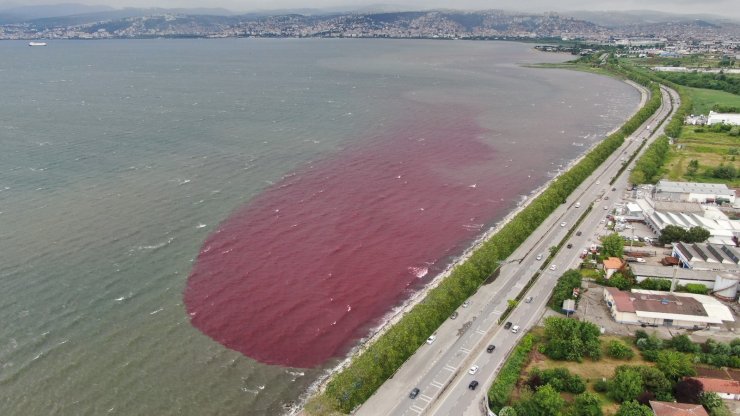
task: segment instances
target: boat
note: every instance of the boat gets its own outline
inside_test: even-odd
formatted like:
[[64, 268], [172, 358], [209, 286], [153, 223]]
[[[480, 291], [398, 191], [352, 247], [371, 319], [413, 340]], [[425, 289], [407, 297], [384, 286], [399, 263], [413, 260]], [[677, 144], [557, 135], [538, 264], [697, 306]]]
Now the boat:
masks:
[[45, 42], [29, 42], [28, 46], [47, 46], [47, 43]]

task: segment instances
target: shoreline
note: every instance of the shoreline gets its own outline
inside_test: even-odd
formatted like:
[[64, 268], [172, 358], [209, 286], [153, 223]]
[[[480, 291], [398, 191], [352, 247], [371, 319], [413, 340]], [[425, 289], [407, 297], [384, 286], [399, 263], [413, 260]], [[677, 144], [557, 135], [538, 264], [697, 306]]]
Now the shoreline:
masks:
[[[432, 278], [429, 282], [409, 297], [401, 304], [394, 307], [380, 319], [381, 323], [370, 330], [367, 335], [359, 339], [356, 345], [350, 349], [346, 357], [332, 367], [325, 370], [323, 375], [316, 379], [299, 398], [299, 402], [284, 414], [291, 416], [296, 415], [305, 415], [303, 408], [310, 399], [317, 394], [323, 392], [333, 375], [343, 370], [357, 357], [402, 319], [405, 314], [425, 299], [428, 293], [439, 285], [457, 267], [466, 261], [490, 238], [497, 233], [552, 184], [557, 179], [587, 156], [603, 139], [593, 143], [549, 180], [533, 190], [512, 210], [483, 233], [474, 239], [462, 253], [453, 258], [443, 270]], [[617, 131], [644, 106], [649, 98], [648, 89], [630, 80], [618, 79], [637, 89], [640, 94], [640, 100], [634, 111], [624, 118], [623, 122], [607, 133], [605, 137]]]

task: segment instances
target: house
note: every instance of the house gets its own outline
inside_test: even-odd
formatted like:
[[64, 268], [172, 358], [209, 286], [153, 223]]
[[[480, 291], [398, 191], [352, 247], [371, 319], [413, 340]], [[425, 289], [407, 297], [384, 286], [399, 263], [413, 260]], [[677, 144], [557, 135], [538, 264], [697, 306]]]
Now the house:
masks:
[[608, 279], [616, 272], [622, 270], [624, 266], [624, 262], [620, 258], [614, 257], [609, 257], [603, 261], [604, 266], [604, 270], [606, 274], [606, 279]]
[[703, 386], [705, 392], [713, 392], [718, 394], [721, 398], [731, 400], [740, 400], [740, 381], [734, 380], [728, 380], [713, 378], [693, 377], [694, 379], [699, 381]]
[[716, 299], [710, 296], [687, 293], [676, 293], [633, 289], [629, 292], [605, 286], [603, 296], [614, 320], [621, 323], [632, 324], [660, 325], [670, 327], [681, 327], [690, 328], [699, 327], [718, 328], [725, 322], [734, 322], [734, 317], [729, 308]]
[[649, 401], [650, 406], [652, 409], [655, 416], [709, 416], [703, 406], [698, 404], [678, 403], [671, 402]]

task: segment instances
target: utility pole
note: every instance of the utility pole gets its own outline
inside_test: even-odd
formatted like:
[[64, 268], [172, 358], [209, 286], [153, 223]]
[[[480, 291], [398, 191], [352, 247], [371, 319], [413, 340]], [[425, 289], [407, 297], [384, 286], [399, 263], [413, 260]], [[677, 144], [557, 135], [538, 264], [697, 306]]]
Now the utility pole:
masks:
[[675, 265], [673, 267], [673, 274], [671, 282], [671, 286], [670, 291], [671, 293], [675, 291], [677, 281], [676, 276], [677, 278], [677, 273], [678, 267], [679, 266]]

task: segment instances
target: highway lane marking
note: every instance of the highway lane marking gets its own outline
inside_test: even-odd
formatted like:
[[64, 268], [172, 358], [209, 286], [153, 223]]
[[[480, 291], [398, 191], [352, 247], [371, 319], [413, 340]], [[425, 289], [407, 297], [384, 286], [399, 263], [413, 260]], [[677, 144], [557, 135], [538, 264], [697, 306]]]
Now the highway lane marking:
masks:
[[456, 368], [448, 364], [444, 366], [444, 369], [452, 372], [456, 371]]
[[419, 407], [415, 405], [413, 405], [408, 409], [418, 414], [421, 414], [424, 410], [424, 409]]
[[485, 335], [486, 333], [487, 332], [480, 329], [476, 329], [476, 333], [480, 334], [481, 335]]
[[462, 351], [462, 352], [467, 354], [471, 352], [471, 350], [463, 347], [462, 348], [461, 346], [460, 351]]
[[430, 402], [434, 399], [431, 397], [423, 394], [419, 396], [420, 399], [428, 403], [429, 402]]
[[439, 388], [443, 387], [444, 384], [435, 380], [434, 380], [429, 384], [432, 385], [434, 387]]

